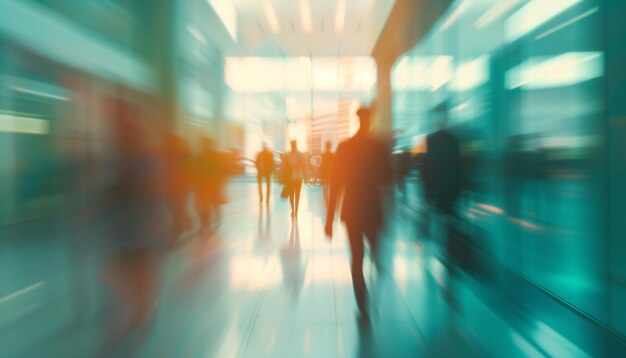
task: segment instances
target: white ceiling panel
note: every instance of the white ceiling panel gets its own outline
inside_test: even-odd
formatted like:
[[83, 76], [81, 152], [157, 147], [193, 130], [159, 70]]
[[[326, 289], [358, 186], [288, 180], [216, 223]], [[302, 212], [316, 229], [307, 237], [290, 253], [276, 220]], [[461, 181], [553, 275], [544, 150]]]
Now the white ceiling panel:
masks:
[[188, 13], [187, 20], [199, 23], [194, 25], [203, 27], [206, 32], [213, 35], [213, 40], [217, 42], [225, 56], [327, 56], [366, 56], [370, 54], [375, 42], [379, 35], [393, 5], [394, 0], [218, 0], [222, 2], [230, 2], [235, 7], [237, 18], [237, 39], [233, 39], [223, 30], [224, 26], [215, 15], [203, 16], [210, 12], [215, 13], [207, 0], [187, 0], [186, 12]]

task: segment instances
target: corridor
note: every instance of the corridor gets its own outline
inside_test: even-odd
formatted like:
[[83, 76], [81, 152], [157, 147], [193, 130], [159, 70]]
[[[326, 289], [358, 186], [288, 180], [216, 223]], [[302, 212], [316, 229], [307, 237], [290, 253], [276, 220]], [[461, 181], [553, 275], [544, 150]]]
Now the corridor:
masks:
[[[0, 0], [0, 358], [64, 358], [449, 357], [626, 357], [626, 99], [626, 0]], [[380, 237], [373, 249], [365, 237]], [[261, 192], [271, 186], [271, 200]]]

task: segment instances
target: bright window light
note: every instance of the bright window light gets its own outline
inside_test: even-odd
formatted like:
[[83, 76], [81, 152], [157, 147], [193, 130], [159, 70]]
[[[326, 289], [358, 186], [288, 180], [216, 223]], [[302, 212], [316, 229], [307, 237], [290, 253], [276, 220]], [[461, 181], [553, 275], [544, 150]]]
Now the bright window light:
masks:
[[433, 62], [430, 67], [430, 79], [431, 91], [436, 91], [444, 85], [448, 83], [452, 78], [452, 56], [437, 56]]
[[337, 75], [336, 71], [324, 70], [314, 70], [314, 87], [322, 89], [327, 89], [331, 90], [336, 88], [338, 83], [337, 82]]
[[297, 116], [301, 111], [300, 107], [296, 98], [292, 96], [286, 96], [285, 100], [286, 108], [288, 116], [292, 118], [297, 117]]
[[417, 57], [403, 57], [393, 71], [392, 80], [393, 87], [398, 89], [413, 90], [430, 90], [435, 91], [447, 83], [452, 79], [452, 56], [419, 56]]
[[305, 57], [275, 58], [247, 57], [226, 57], [225, 82], [234, 92], [246, 92], [255, 93], [291, 91], [300, 92], [308, 92], [312, 90], [323, 91], [354, 91], [361, 92], [370, 90], [376, 78], [376, 67], [374, 61], [369, 57], [352, 57], [348, 58], [324, 57], [310, 59]]
[[509, 18], [506, 22], [505, 29], [506, 27], [505, 35], [507, 42], [512, 42], [529, 33], [571, 7], [581, 2], [581, 0], [533, 0], [523, 7]]
[[601, 52], [571, 52], [553, 57], [534, 57], [515, 67], [508, 71], [506, 75], [506, 82], [509, 89], [523, 88], [524, 89], [539, 89], [565, 87], [581, 83], [596, 78], [600, 77], [604, 74], [603, 55]]
[[404, 56], [397, 64], [394, 69], [392, 73], [392, 84], [393, 88], [402, 89], [406, 89], [411, 78], [410, 73], [410, 59], [408, 56]]
[[0, 132], [20, 133], [29, 134], [49, 134], [49, 121], [43, 119], [26, 117], [20, 115], [0, 114]]
[[478, 87], [486, 82], [488, 78], [488, 55], [483, 55], [471, 61], [463, 63], [456, 69], [454, 78], [451, 84], [452, 89], [459, 91], [467, 91]]

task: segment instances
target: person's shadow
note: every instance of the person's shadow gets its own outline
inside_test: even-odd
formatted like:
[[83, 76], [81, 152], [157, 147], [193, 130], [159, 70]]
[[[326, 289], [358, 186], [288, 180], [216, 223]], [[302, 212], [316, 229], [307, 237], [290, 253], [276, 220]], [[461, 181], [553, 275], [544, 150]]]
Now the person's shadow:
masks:
[[258, 225], [258, 242], [268, 243], [270, 241], [271, 233], [271, 217], [270, 213], [271, 213], [269, 206], [260, 206], [259, 210]]
[[304, 282], [304, 276], [308, 262], [302, 263], [302, 257], [300, 243], [299, 229], [297, 221], [293, 221], [292, 224], [288, 243], [281, 248], [281, 262], [283, 267], [284, 283], [290, 290], [294, 299], [297, 299], [302, 289]]

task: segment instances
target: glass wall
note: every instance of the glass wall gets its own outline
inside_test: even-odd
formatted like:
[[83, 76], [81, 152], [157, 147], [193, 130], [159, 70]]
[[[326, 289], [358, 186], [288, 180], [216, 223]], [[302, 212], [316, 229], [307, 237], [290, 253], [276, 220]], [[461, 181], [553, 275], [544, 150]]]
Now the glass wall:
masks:
[[[70, 0], [30, 0], [32, 2], [45, 7], [66, 18], [71, 22], [79, 25], [106, 38], [115, 44], [127, 47], [133, 47], [138, 46], [139, 40], [136, 35], [134, 29], [141, 29], [135, 23], [139, 20], [136, 11], [139, 7], [132, 2], [120, 0], [84, 0], [80, 1]], [[148, 6], [144, 6], [144, 10], [148, 10]]]
[[[397, 149], [411, 148], [414, 154], [424, 150], [424, 137], [438, 128], [433, 108], [444, 102], [448, 104], [448, 129], [459, 138], [465, 167], [464, 196], [459, 210], [464, 221], [470, 224], [471, 245], [495, 259], [504, 267], [603, 323], [609, 324], [611, 308], [609, 302], [606, 208], [605, 85], [604, 2], [597, 0], [467, 0], [455, 2], [423, 41], [396, 63], [393, 72], [394, 103], [393, 112]], [[502, 290], [515, 297], [515, 287], [507, 287], [504, 281]]]

